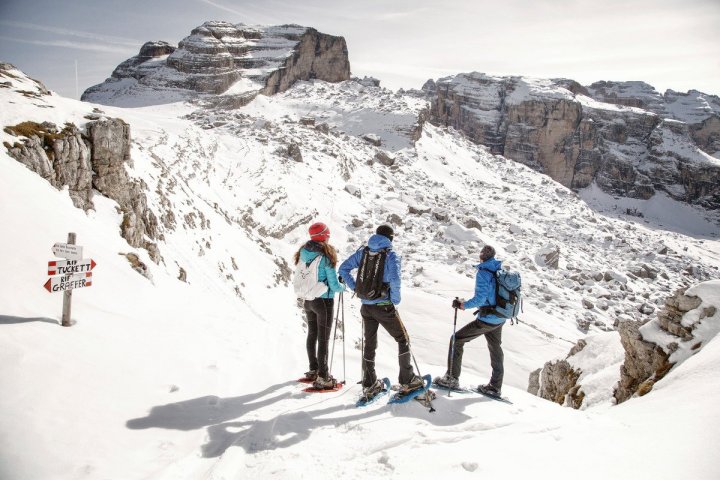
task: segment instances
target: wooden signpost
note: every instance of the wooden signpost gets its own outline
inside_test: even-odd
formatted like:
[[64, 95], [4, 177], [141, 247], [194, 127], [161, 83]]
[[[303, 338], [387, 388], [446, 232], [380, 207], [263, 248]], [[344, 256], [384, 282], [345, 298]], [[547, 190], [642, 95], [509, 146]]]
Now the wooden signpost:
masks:
[[96, 264], [93, 259], [82, 259], [82, 253], [83, 247], [76, 245], [76, 233], [69, 233], [67, 243], [56, 243], [52, 248], [53, 254], [66, 260], [53, 260], [48, 262], [48, 272], [51, 276], [43, 286], [50, 293], [63, 291], [63, 303], [62, 326], [71, 327], [71, 312], [72, 290], [78, 288], [90, 287], [92, 283], [92, 271]]

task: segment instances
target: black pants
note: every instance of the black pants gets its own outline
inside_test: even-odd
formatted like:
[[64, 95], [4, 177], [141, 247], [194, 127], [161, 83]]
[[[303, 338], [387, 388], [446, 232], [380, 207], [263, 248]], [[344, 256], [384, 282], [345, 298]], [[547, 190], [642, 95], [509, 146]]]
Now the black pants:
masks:
[[307, 317], [308, 331], [306, 345], [309, 363], [309, 370], [318, 370], [318, 376], [325, 378], [329, 375], [327, 362], [328, 352], [328, 348], [333, 318], [334, 299], [322, 298], [304, 301], [304, 309]]
[[476, 319], [456, 332], [455, 337], [454, 350], [451, 336], [448, 357], [448, 371], [455, 378], [459, 378], [461, 371], [463, 352], [465, 343], [469, 342], [482, 335], [485, 335], [490, 355], [492, 371], [490, 384], [498, 390], [502, 387], [504, 371], [503, 365], [504, 355], [501, 346], [501, 334], [503, 324], [496, 325], [487, 323]]
[[371, 305], [363, 304], [361, 309], [364, 331], [363, 374], [362, 386], [368, 387], [374, 384], [377, 379], [375, 368], [375, 356], [377, 345], [377, 332], [380, 324], [393, 337], [398, 344], [399, 375], [398, 380], [400, 384], [407, 384], [414, 376], [414, 371], [411, 362], [411, 356], [409, 348], [409, 337], [396, 310], [394, 305]]

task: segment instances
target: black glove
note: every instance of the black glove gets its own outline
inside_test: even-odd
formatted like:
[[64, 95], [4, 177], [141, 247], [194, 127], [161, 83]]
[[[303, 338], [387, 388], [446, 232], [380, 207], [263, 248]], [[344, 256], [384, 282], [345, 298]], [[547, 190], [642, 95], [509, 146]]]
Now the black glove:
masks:
[[462, 302], [457, 298], [455, 298], [452, 303], [452, 308], [459, 309], [463, 308], [462, 307]]
[[345, 283], [343, 278], [342, 276], [338, 276], [338, 279], [340, 284], [344, 284]]

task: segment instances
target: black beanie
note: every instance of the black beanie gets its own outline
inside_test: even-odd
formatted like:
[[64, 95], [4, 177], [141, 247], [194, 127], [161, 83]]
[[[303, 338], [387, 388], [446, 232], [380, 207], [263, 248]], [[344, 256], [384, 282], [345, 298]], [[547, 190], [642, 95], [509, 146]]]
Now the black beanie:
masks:
[[387, 225], [381, 225], [376, 229], [376, 234], [382, 235], [386, 237], [391, 241], [392, 241], [394, 236], [394, 232], [391, 226]]

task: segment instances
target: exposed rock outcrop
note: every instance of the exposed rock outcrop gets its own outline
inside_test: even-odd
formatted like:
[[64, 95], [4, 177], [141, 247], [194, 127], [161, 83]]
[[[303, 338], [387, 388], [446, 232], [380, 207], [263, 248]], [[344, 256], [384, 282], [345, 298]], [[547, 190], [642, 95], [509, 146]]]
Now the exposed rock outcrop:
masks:
[[287, 90], [297, 80], [321, 79], [332, 83], [350, 79], [350, 68], [345, 38], [321, 33], [314, 29], [295, 25], [263, 27], [249, 27], [242, 24], [235, 25], [227, 22], [210, 21], [192, 30], [190, 35], [181, 41], [177, 48], [165, 42], [149, 42], [143, 45], [139, 54], [123, 62], [104, 83], [91, 87], [83, 93], [82, 100], [106, 104], [127, 103], [131, 97], [137, 103], [155, 103], [174, 100], [195, 98], [205, 95], [209, 101], [227, 108], [244, 105], [259, 93], [270, 95]]
[[93, 185], [99, 192], [118, 203], [123, 213], [123, 221], [121, 227], [124, 237], [130, 245], [137, 247], [148, 247], [145, 235], [152, 239], [157, 238], [158, 218], [147, 208], [147, 199], [145, 193], [147, 187], [142, 180], [138, 181], [130, 179], [125, 168], [126, 164], [132, 166], [132, 161], [130, 155], [130, 126], [120, 119], [108, 119], [89, 123], [87, 127], [88, 135], [92, 148], [92, 163], [95, 174]]
[[[0, 62], [0, 88], [8, 88], [12, 82], [10, 80], [15, 81], [28, 88], [21, 90], [17, 90], [25, 96], [31, 98], [38, 98], [50, 95], [50, 92], [43, 83], [27, 76], [13, 65], [5, 62]], [[3, 77], [8, 80], [2, 81]]]
[[694, 331], [700, 322], [716, 314], [715, 307], [708, 307], [697, 313], [691, 321], [684, 319], [689, 312], [696, 311], [703, 303], [700, 297], [688, 294], [688, 289], [680, 289], [667, 299], [663, 309], [658, 312], [657, 320], [650, 322], [621, 322], [619, 328], [621, 338], [626, 354], [625, 361], [621, 369], [620, 380], [614, 396], [619, 404], [635, 395], [643, 395], [649, 392], [657, 381], [663, 378], [681, 357], [673, 355], [680, 350], [697, 351], [702, 347], [702, 341], [695, 338]]
[[660, 346], [644, 340], [640, 332], [640, 327], [648, 322], [624, 321], [619, 324], [618, 329], [623, 347], [625, 351], [625, 359], [620, 372], [621, 378], [615, 393], [615, 397], [618, 403], [625, 401], [636, 393], [644, 394], [649, 390], [648, 386], [660, 379], [668, 372], [672, 365], [668, 361], [669, 356]]
[[559, 404], [579, 408], [582, 400], [578, 402], [574, 399], [572, 394], [577, 394], [579, 388], [577, 381], [581, 373], [573, 368], [567, 360], [559, 360], [554, 362], [547, 362], [544, 367], [531, 373], [529, 383], [528, 392]]
[[147, 207], [146, 185], [129, 177], [126, 170], [126, 164], [131, 165], [130, 150], [130, 130], [128, 125], [120, 119], [105, 119], [87, 123], [85, 135], [74, 124], [66, 124], [62, 130], [50, 123], [25, 122], [5, 128], [7, 132], [20, 137], [20, 141], [12, 145], [6, 145], [11, 156], [45, 179], [56, 188], [68, 187], [70, 196], [75, 206], [87, 210], [95, 208], [92, 199], [94, 190], [117, 202], [123, 214], [121, 233], [131, 246], [146, 248], [155, 262], [159, 260], [159, 253], [155, 245], [145, 238], [156, 239], [158, 234], [157, 218]]
[[567, 79], [542, 80], [519, 77], [496, 77], [471, 72], [428, 82], [422, 87], [431, 102], [430, 121], [438, 125], [450, 126], [462, 132], [472, 140], [489, 147], [493, 153], [501, 154], [547, 174], [565, 186], [577, 189], [586, 187], [594, 182], [610, 194], [647, 200], [660, 190], [677, 200], [701, 205], [711, 209], [720, 208], [720, 98], [699, 93], [684, 95], [669, 91], [663, 97], [650, 86], [641, 82], [598, 82], [587, 88]]
[[[617, 328], [624, 358], [618, 356], [614, 369], [619, 365], [619, 377], [615, 377], [614, 370], [607, 375], [607, 391], [611, 390], [615, 403], [620, 403], [636, 395], [641, 396], [652, 390], [654, 384], [665, 376], [675, 364], [695, 353], [702, 347], [703, 339], [695, 338], [694, 331], [703, 320], [717, 322], [715, 307], [711, 305], [704, 308], [702, 298], [692, 295], [686, 295], [687, 289], [681, 289], [667, 299], [664, 307], [658, 314], [656, 319], [643, 321], [621, 320]], [[565, 359], [548, 362], [542, 368], [530, 373], [528, 392], [563, 405], [579, 408], [583, 405], [583, 371], [578, 365], [584, 365], [576, 356], [591, 342], [596, 342], [592, 356], [607, 350], [606, 345], [600, 344], [599, 337], [588, 337], [587, 341], [581, 339], [571, 350]], [[716, 291], [719, 281], [711, 281], [696, 286], [710, 292]], [[715, 326], [704, 329], [705, 335], [719, 329]], [[602, 354], [598, 354], [601, 362], [607, 361]]]

